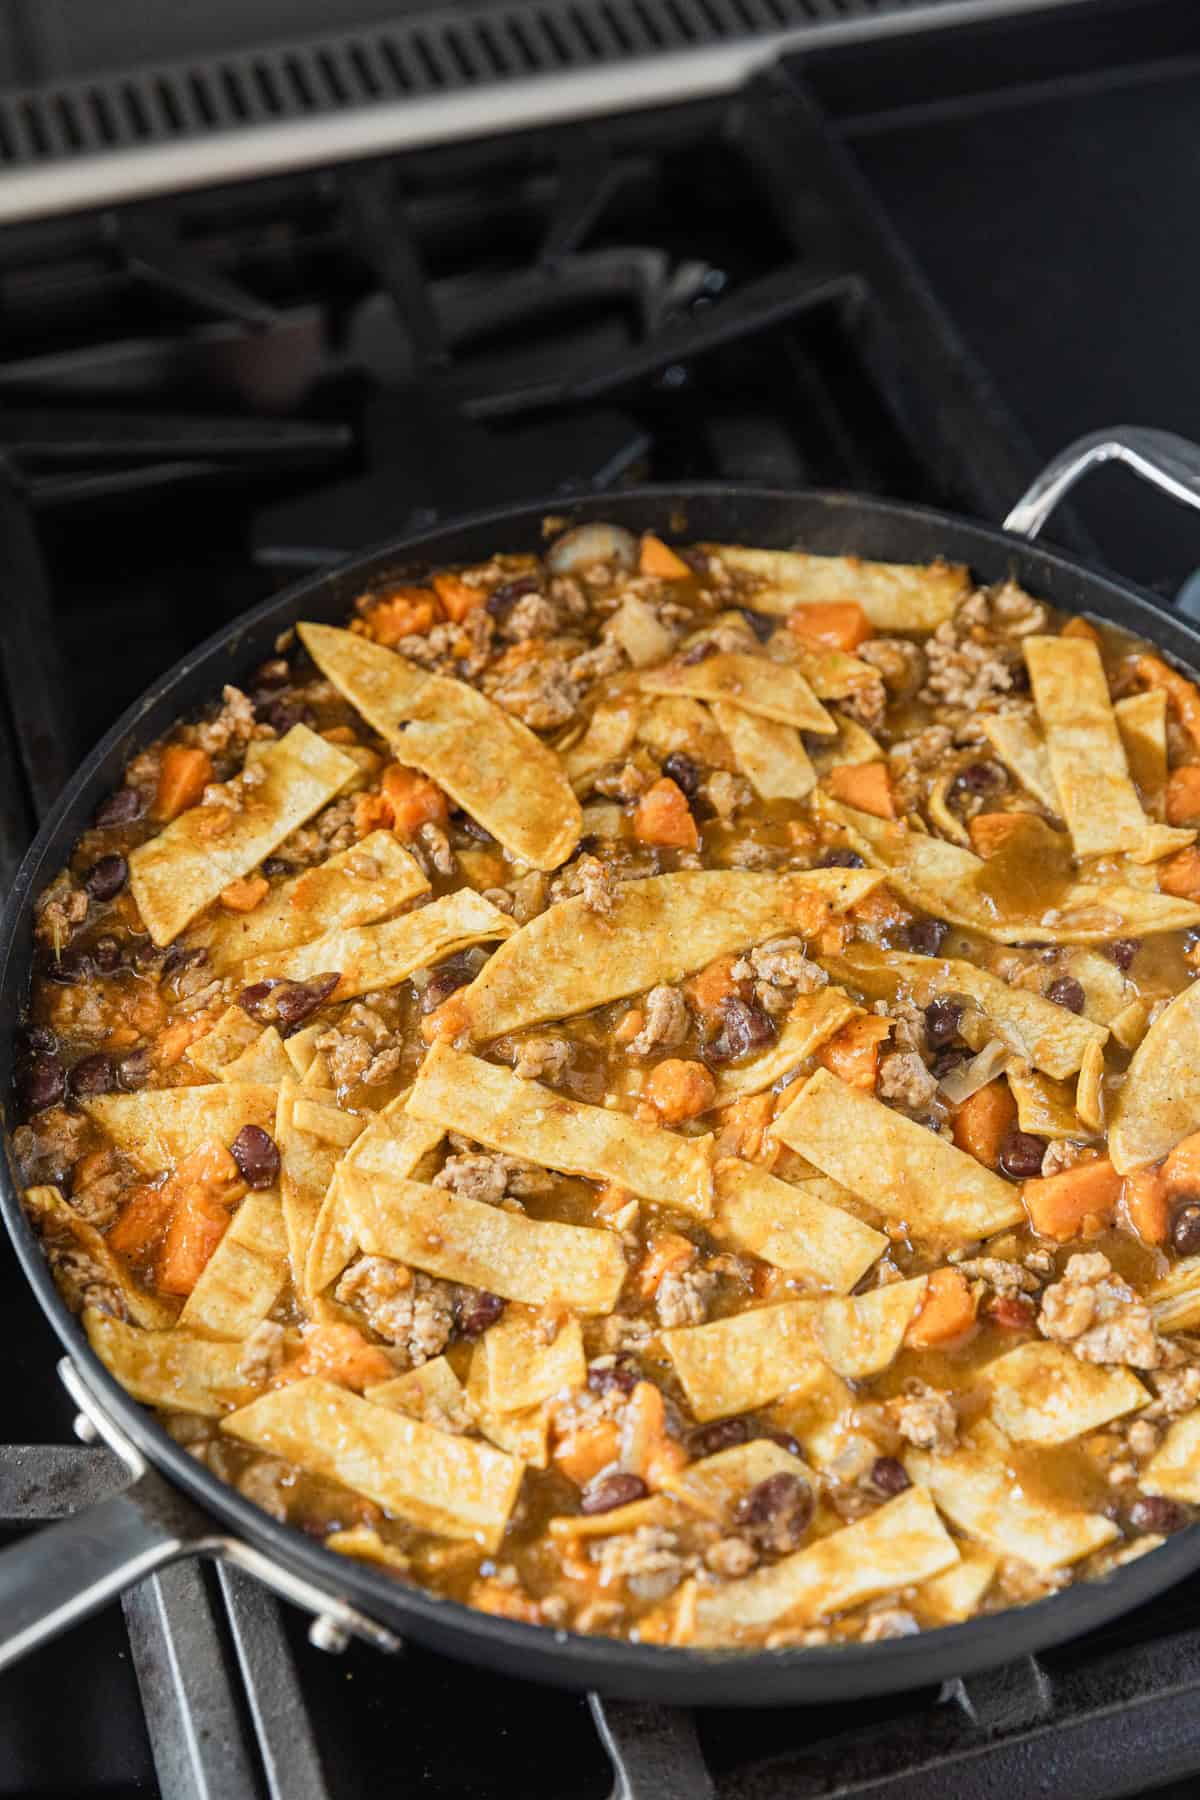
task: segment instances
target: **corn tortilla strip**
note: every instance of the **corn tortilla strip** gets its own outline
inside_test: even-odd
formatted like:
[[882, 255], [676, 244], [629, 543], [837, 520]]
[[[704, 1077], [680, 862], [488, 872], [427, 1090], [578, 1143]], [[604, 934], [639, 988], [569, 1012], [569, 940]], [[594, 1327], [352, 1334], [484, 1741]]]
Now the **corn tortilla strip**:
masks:
[[1135, 1050], [1142, 1041], [1150, 1025], [1153, 1003], [1145, 997], [1139, 997], [1129, 1003], [1112, 1018], [1110, 1028], [1112, 1036], [1121, 1047], [1130, 1051]]
[[681, 662], [641, 673], [638, 682], [643, 692], [660, 695], [684, 695], [711, 703], [720, 701], [798, 729], [833, 736], [837, 726], [799, 670], [758, 654], [735, 652], [719, 652], [693, 664]]
[[487, 1445], [436, 1429], [387, 1408], [378, 1406], [326, 1381], [310, 1377], [268, 1393], [224, 1420], [221, 1427], [236, 1437], [354, 1490], [423, 1530], [478, 1542], [489, 1550], [497, 1549], [523, 1477], [522, 1463]]
[[868, 870], [825, 869], [780, 874], [721, 870], [683, 871], [620, 884], [609, 913], [601, 915], [579, 895], [558, 903], [532, 920], [493, 956], [461, 997], [466, 1023], [475, 1041], [491, 1039], [528, 1024], [563, 1018], [683, 977], [718, 957], [789, 931], [814, 937], [834, 915], [843, 912], [879, 884], [881, 877]]
[[935, 1456], [912, 1450], [903, 1459], [911, 1479], [927, 1486], [940, 1510], [961, 1530], [1003, 1556], [1016, 1557], [1043, 1573], [1069, 1565], [1119, 1536], [1118, 1527], [1107, 1517], [1063, 1504], [1049, 1505], [1034, 1497], [1022, 1483], [1019, 1461], [1014, 1467], [1014, 1449], [1008, 1438], [987, 1420], [981, 1420], [950, 1455]]
[[510, 937], [517, 930], [512, 920], [482, 895], [465, 887], [401, 917], [373, 925], [338, 930], [304, 944], [253, 959], [244, 965], [240, 976], [248, 985], [271, 977], [303, 982], [322, 973], [340, 972], [341, 979], [331, 998], [338, 1002], [397, 985], [414, 971], [477, 942]]
[[717, 1075], [714, 1105], [719, 1106], [756, 1094], [771, 1086], [808, 1059], [852, 1017], [861, 1010], [842, 990], [834, 986], [829, 986], [797, 996], [774, 1041], [768, 1048], [747, 1062], [721, 1071]]
[[306, 1076], [313, 1064], [324, 1060], [316, 1050], [317, 1039], [325, 1033], [326, 1027], [320, 1024], [305, 1027], [284, 1040], [285, 1051], [298, 1078]]
[[936, 562], [924, 566], [870, 561], [851, 556], [839, 557], [715, 544], [705, 547], [715, 552], [729, 569], [761, 581], [750, 602], [757, 610], [785, 616], [800, 605], [853, 601], [860, 605], [872, 625], [880, 632], [928, 632], [950, 617], [971, 588], [967, 567]]
[[727, 1645], [738, 1631], [761, 1631], [785, 1620], [796, 1625], [816, 1623], [895, 1589], [917, 1584], [955, 1565], [960, 1552], [942, 1524], [927, 1490], [916, 1485], [875, 1512], [742, 1579], [695, 1589], [695, 1633], [688, 1641], [697, 1645]]
[[759, 1437], [701, 1459], [663, 1477], [662, 1490], [704, 1517], [727, 1525], [732, 1524], [737, 1502], [758, 1483], [780, 1473], [806, 1478], [810, 1473], [803, 1461], [767, 1437]]
[[587, 1313], [611, 1312], [625, 1278], [625, 1258], [618, 1236], [606, 1230], [532, 1219], [409, 1180], [343, 1168], [339, 1182], [364, 1252], [392, 1258], [437, 1275], [533, 1305], [563, 1305]]
[[180, 1326], [205, 1335], [242, 1341], [269, 1315], [284, 1285], [288, 1273], [287, 1240], [278, 1193], [251, 1193], [243, 1200], [186, 1301], [179, 1318]]
[[834, 766], [854, 766], [885, 759], [885, 753], [881, 745], [865, 728], [849, 717], [838, 715], [836, 721], [839, 730], [836, 738], [823, 740], [811, 753], [811, 760], [818, 778], [824, 778]]
[[1151, 1396], [1129, 1369], [1085, 1363], [1062, 1344], [1032, 1341], [992, 1361], [981, 1373], [980, 1383], [990, 1394], [989, 1414], [995, 1424], [1014, 1442], [1049, 1445], [1064, 1444], [1148, 1403]]
[[917, 1611], [922, 1620], [939, 1625], [961, 1622], [973, 1616], [992, 1583], [1000, 1559], [979, 1547], [963, 1544], [959, 1546], [959, 1561], [941, 1573], [918, 1585], [915, 1597]]
[[304, 1272], [302, 1295], [311, 1300], [333, 1285], [357, 1253], [358, 1244], [351, 1218], [340, 1196], [338, 1177], [340, 1168], [354, 1166], [364, 1172], [384, 1172], [404, 1178], [412, 1176], [425, 1156], [435, 1149], [443, 1134], [441, 1128], [409, 1118], [404, 1110], [410, 1089], [394, 1097], [379, 1113], [370, 1118], [334, 1172], [312, 1231]]
[[274, 1133], [281, 1160], [280, 1187], [290, 1269], [296, 1292], [304, 1293], [304, 1273], [316, 1223], [336, 1169], [349, 1142], [363, 1127], [363, 1120], [338, 1110], [330, 1093], [324, 1103], [312, 1097], [319, 1089], [304, 1093], [292, 1079], [280, 1085]]
[[171, 1168], [203, 1143], [215, 1139], [228, 1146], [246, 1124], [254, 1124], [270, 1132], [274, 1124], [277, 1088], [260, 1084], [217, 1083], [200, 1086], [188, 1086], [100, 1096], [80, 1103], [92, 1119], [145, 1173]]
[[241, 777], [227, 786], [236, 803], [223, 830], [213, 834], [214, 809], [207, 806], [190, 808], [129, 854], [130, 888], [152, 938], [159, 947], [169, 943], [231, 883], [252, 872], [286, 837], [328, 802], [357, 774], [357, 764], [342, 751], [299, 723], [282, 738], [264, 746], [253, 765], [260, 782], [248, 787]]
[[754, 1409], [814, 1377], [823, 1365], [817, 1342], [815, 1302], [804, 1300], [762, 1306], [704, 1324], [663, 1331], [660, 1342], [674, 1367], [695, 1417], [701, 1422]]
[[685, 1507], [662, 1491], [603, 1513], [562, 1515], [550, 1519], [548, 1529], [553, 1538], [560, 1542], [589, 1541], [625, 1534], [647, 1526], [671, 1527], [683, 1523], [687, 1516]]
[[767, 650], [778, 660], [800, 670], [820, 700], [845, 700], [881, 682], [879, 671], [862, 659], [836, 649], [821, 648], [789, 631], [779, 631], [772, 637]]
[[713, 708], [714, 718], [730, 745], [739, 770], [748, 778], [762, 800], [802, 800], [816, 785], [816, 773], [795, 726], [764, 718], [729, 703], [717, 702]]
[[1036, 722], [1019, 713], [1008, 712], [980, 717], [979, 728], [1001, 762], [1024, 788], [1051, 814], [1061, 816], [1061, 804], [1044, 736]]
[[921, 1007], [944, 995], [966, 995], [987, 1018], [997, 1036], [1019, 1056], [1059, 1081], [1079, 1071], [1089, 1044], [1102, 1045], [1108, 1035], [1106, 1028], [1028, 990], [1016, 988], [973, 963], [961, 959], [920, 956], [866, 944], [853, 944], [838, 956], [820, 959], [831, 974], [875, 998], [892, 998], [902, 983]]
[[1054, 1082], [1033, 1070], [1024, 1062], [1009, 1065], [1005, 1072], [1017, 1109], [1019, 1129], [1055, 1141], [1086, 1139], [1090, 1134], [1077, 1113], [1075, 1102], [1075, 1088], [1072, 1084]]
[[906, 1222], [920, 1236], [964, 1243], [988, 1236], [1025, 1218], [1018, 1191], [973, 1158], [867, 1094], [820, 1068], [773, 1123], [772, 1133], [890, 1219]]
[[349, 848], [279, 884], [255, 910], [244, 914], [220, 913], [208, 938], [209, 965], [220, 974], [251, 959], [288, 949], [338, 929], [368, 924], [391, 915], [416, 896], [429, 891], [429, 883], [418, 863], [389, 830], [377, 830]]
[[[1063, 960], [1064, 971], [1076, 979], [1084, 990], [1083, 1017], [1101, 1025], [1110, 1026], [1127, 1006], [1135, 990], [1115, 962], [1101, 951], [1079, 946], [1071, 950]], [[1047, 1069], [1047, 1073], [1054, 1074], [1055, 1070]]]
[[217, 1078], [220, 1072], [258, 1041], [262, 1034], [261, 1027], [238, 1006], [230, 1006], [210, 1031], [190, 1045], [185, 1054], [188, 1060], [203, 1072]]
[[372, 1403], [389, 1407], [430, 1423], [437, 1423], [437, 1414], [451, 1415], [465, 1404], [464, 1389], [446, 1357], [440, 1355], [390, 1380], [367, 1387], [363, 1396]]
[[1078, 857], [1126, 852], [1137, 862], [1149, 862], [1193, 841], [1195, 832], [1158, 825], [1146, 817], [1130, 774], [1098, 646], [1089, 636], [1033, 636], [1023, 639], [1023, 649], [1061, 805]]
[[562, 766], [574, 790], [581, 791], [588, 787], [593, 776], [608, 763], [623, 758], [634, 742], [641, 711], [647, 703], [639, 694], [626, 692], [613, 697], [602, 699], [595, 707], [582, 736], [561, 753]]
[[1200, 982], [1194, 982], [1165, 1007], [1136, 1049], [1116, 1100], [1108, 1147], [1114, 1169], [1121, 1175], [1162, 1158], [1186, 1135], [1200, 1126]]
[[238, 1367], [244, 1344], [201, 1336], [177, 1327], [165, 1330], [142, 1330], [88, 1307], [82, 1318], [91, 1347], [110, 1371], [139, 1402], [216, 1417], [235, 1408], [248, 1386]]
[[736, 766], [729, 743], [717, 725], [710, 709], [696, 700], [683, 696], [642, 697], [636, 739], [661, 763], [673, 752], [689, 753], [695, 761], [732, 771]]
[[837, 1294], [847, 1293], [888, 1246], [887, 1237], [806, 1190], [806, 1186], [784, 1182], [758, 1165], [725, 1158], [716, 1165], [716, 1214], [712, 1228], [715, 1234], [778, 1268]]
[[821, 1355], [837, 1374], [848, 1380], [865, 1378], [889, 1367], [899, 1352], [907, 1330], [926, 1294], [927, 1277], [922, 1275], [909, 1280], [887, 1284], [862, 1295], [830, 1300], [820, 1307], [817, 1324], [817, 1340]]
[[545, 1402], [523, 1412], [507, 1413], [492, 1412], [487, 1405], [487, 1385], [485, 1339], [476, 1345], [469, 1363], [465, 1394], [467, 1405], [477, 1427], [491, 1443], [532, 1467], [547, 1468], [550, 1459], [549, 1436], [549, 1406]]
[[504, 1414], [527, 1411], [562, 1392], [583, 1388], [588, 1373], [579, 1321], [575, 1317], [563, 1323], [550, 1343], [543, 1337], [544, 1320], [533, 1310], [509, 1305], [499, 1320], [486, 1332], [480, 1342], [485, 1376], [485, 1404], [490, 1412]]
[[1200, 1255], [1181, 1260], [1161, 1279], [1150, 1288], [1148, 1295], [1157, 1328], [1162, 1332], [1190, 1330], [1200, 1321]]
[[400, 761], [430, 777], [509, 851], [544, 871], [559, 867], [573, 852], [582, 830], [579, 804], [557, 756], [526, 727], [469, 684], [427, 672], [401, 656], [351, 632], [319, 624], [301, 623], [297, 632], [319, 668], [369, 724], [385, 738]]
[[1200, 906], [1150, 889], [1119, 883], [1071, 883], [1054, 897], [1054, 903], [1037, 915], [1000, 912], [984, 884], [987, 864], [967, 849], [846, 806], [818, 789], [810, 803], [820, 816], [843, 827], [848, 843], [871, 865], [886, 872], [890, 885], [904, 898], [939, 917], [1001, 943], [1098, 944], [1119, 936], [1145, 936], [1200, 926]]
[[145, 1329], [165, 1329], [173, 1324], [176, 1316], [175, 1308], [142, 1289], [135, 1281], [124, 1263], [110, 1249], [104, 1236], [77, 1213], [55, 1185], [41, 1185], [25, 1189], [24, 1203], [49, 1251], [69, 1246], [82, 1252], [87, 1266], [98, 1270], [100, 1280], [118, 1292], [132, 1321]]
[[512, 1071], [455, 1049], [443, 1042], [431, 1049], [420, 1068], [407, 1105], [408, 1114], [476, 1139], [489, 1147], [564, 1173], [620, 1184], [638, 1197], [678, 1208], [702, 1219], [712, 1216], [712, 1134], [689, 1138], [608, 1108], [576, 1102], [535, 1081], [516, 1076]]
[[1114, 704], [1114, 714], [1131, 777], [1146, 810], [1156, 815], [1161, 812], [1168, 776], [1167, 695], [1162, 688], [1153, 688], [1141, 693], [1127, 696]]
[[358, 1560], [405, 1575], [411, 1571], [412, 1559], [397, 1546], [382, 1538], [373, 1527], [361, 1525], [334, 1532], [325, 1538], [325, 1547]]
[[285, 1051], [283, 1042], [274, 1026], [264, 1029], [248, 1047], [217, 1071], [217, 1080], [228, 1083], [253, 1083], [278, 1087], [282, 1080], [290, 1078], [293, 1072], [292, 1064]]
[[1142, 1471], [1139, 1486], [1144, 1492], [1190, 1503], [1200, 1502], [1200, 1408], [1186, 1414], [1171, 1424], [1162, 1443]]
[[854, 1390], [828, 1367], [820, 1365], [806, 1377], [804, 1387], [784, 1394], [770, 1409], [768, 1416], [774, 1426], [790, 1433], [803, 1445], [807, 1459], [819, 1470], [846, 1466], [841, 1459], [851, 1439], [857, 1436], [858, 1442], [870, 1450], [869, 1442], [856, 1433], [850, 1422], [856, 1402]]
[[1105, 1066], [1103, 1049], [1098, 1043], [1088, 1045], [1077, 1079], [1075, 1101], [1075, 1110], [1083, 1126], [1091, 1133], [1102, 1136], [1105, 1126], [1105, 1091], [1104, 1084]]

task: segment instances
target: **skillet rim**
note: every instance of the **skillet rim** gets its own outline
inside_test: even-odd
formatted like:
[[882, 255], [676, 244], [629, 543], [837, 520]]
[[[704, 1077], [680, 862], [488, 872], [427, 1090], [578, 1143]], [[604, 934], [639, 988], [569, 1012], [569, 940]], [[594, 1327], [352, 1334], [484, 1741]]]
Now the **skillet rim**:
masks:
[[[1200, 1567], [1200, 1522], [1102, 1579], [1080, 1582], [1035, 1603], [878, 1644], [743, 1651], [640, 1645], [497, 1618], [338, 1555], [267, 1514], [191, 1457], [101, 1363], [59, 1294], [36, 1233], [23, 1208], [6, 1123], [0, 1183], [0, 1211], [23, 1271], [56, 1336], [104, 1407], [152, 1466], [213, 1515], [282, 1563], [298, 1566], [315, 1585], [446, 1654], [558, 1685], [689, 1704], [771, 1705], [848, 1698], [929, 1686], [1062, 1643], [1127, 1614]], [[269, 624], [290, 626], [307, 600], [344, 601], [343, 588], [372, 581], [395, 567], [455, 556], [454, 542], [471, 531], [537, 530], [548, 513], [579, 522], [649, 512], [659, 520], [694, 503], [790, 508], [816, 507], [834, 523], [846, 519], [846, 537], [863, 536], [863, 521], [929, 532], [926, 556], [961, 554], [946, 541], [954, 537], [1037, 571], [1021, 578], [1064, 605], [1063, 587], [1077, 588], [1070, 605], [1136, 629], [1200, 679], [1200, 633], [1150, 593], [1078, 558], [967, 516], [841, 490], [777, 489], [747, 483], [652, 484], [610, 493], [545, 499], [460, 515], [432, 528], [383, 541], [289, 585], [204, 640], [152, 683], [85, 756], [47, 814], [18, 870], [0, 925], [0, 1122], [4, 1121], [11, 1084], [12, 1037], [32, 973], [23, 938], [45, 862], [75, 839], [110, 780], [110, 765], [157, 736], [195, 703], [177, 703], [165, 725], [155, 717], [188, 681], [242, 651], [243, 641]]]

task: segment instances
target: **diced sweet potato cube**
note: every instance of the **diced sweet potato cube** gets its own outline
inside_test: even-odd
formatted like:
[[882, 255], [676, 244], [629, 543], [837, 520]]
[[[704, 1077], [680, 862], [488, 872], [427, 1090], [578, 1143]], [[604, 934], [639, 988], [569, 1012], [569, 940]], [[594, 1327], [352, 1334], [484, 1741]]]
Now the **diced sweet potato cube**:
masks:
[[1016, 813], [997, 812], [979, 814], [968, 822], [967, 830], [973, 847], [977, 854], [986, 859], [994, 855], [1021, 829], [1021, 815]]
[[769, 1168], [778, 1160], [781, 1146], [770, 1134], [770, 1126], [774, 1116], [776, 1096], [769, 1091], [745, 1097], [722, 1108], [719, 1114], [720, 1128], [716, 1149], [719, 1156], [732, 1156], [759, 1163]]
[[953, 1140], [956, 1146], [992, 1170], [998, 1168], [1001, 1145], [1008, 1130], [1016, 1121], [1017, 1107], [1008, 1084], [1004, 1079], [996, 1079], [979, 1089], [959, 1105], [953, 1120]]
[[677, 1123], [705, 1112], [713, 1103], [715, 1096], [715, 1084], [707, 1068], [700, 1062], [668, 1057], [651, 1071], [643, 1093], [665, 1123]]
[[1078, 1164], [1051, 1176], [1027, 1181], [1023, 1188], [1023, 1199], [1033, 1228], [1039, 1235], [1063, 1242], [1082, 1234], [1092, 1234], [1113, 1218], [1120, 1195], [1122, 1181], [1107, 1158]]
[[538, 1625], [544, 1621], [540, 1605], [520, 1588], [511, 1586], [491, 1576], [474, 1581], [469, 1591], [468, 1600], [471, 1607], [495, 1616]]
[[856, 601], [801, 604], [789, 614], [788, 625], [796, 635], [825, 647], [851, 653], [873, 635], [873, 629], [863, 609]]
[[633, 818], [634, 834], [641, 842], [675, 848], [696, 849], [699, 843], [699, 834], [685, 795], [676, 783], [667, 776], [653, 783], [639, 799]]
[[1121, 1198], [1121, 1207], [1130, 1226], [1144, 1243], [1153, 1246], [1165, 1245], [1169, 1236], [1171, 1219], [1170, 1196], [1161, 1169], [1145, 1168], [1130, 1172], [1125, 1178]]
[[894, 797], [888, 765], [882, 761], [838, 766], [829, 769], [827, 780], [829, 789], [835, 798], [850, 806], [885, 819], [894, 819], [896, 815]]
[[156, 1268], [156, 1285], [166, 1294], [185, 1296], [191, 1293], [230, 1224], [230, 1213], [220, 1201], [198, 1189], [181, 1197], [172, 1215]]
[[1100, 643], [1100, 634], [1092, 623], [1080, 615], [1075, 615], [1064, 624], [1061, 635], [1067, 637], [1087, 638], [1096, 643]]
[[433, 577], [433, 586], [447, 619], [460, 623], [470, 611], [483, 604], [487, 597], [486, 590], [470, 585], [455, 574], [443, 573]]
[[697, 1257], [697, 1248], [689, 1239], [678, 1233], [661, 1232], [653, 1241], [638, 1270], [638, 1286], [643, 1298], [654, 1294], [664, 1276], [671, 1270], [680, 1270], [689, 1266]]
[[1182, 1192], [1200, 1195], [1200, 1132], [1195, 1132], [1182, 1139], [1169, 1153], [1162, 1165], [1161, 1176], [1166, 1192], [1173, 1196]]
[[930, 1275], [924, 1298], [906, 1333], [906, 1342], [911, 1348], [921, 1349], [947, 1345], [964, 1337], [974, 1327], [976, 1315], [976, 1300], [965, 1277], [959, 1270], [949, 1267], [936, 1268]]
[[381, 794], [392, 813], [392, 826], [398, 837], [412, 839], [422, 824], [431, 823], [444, 826], [450, 814], [445, 793], [435, 783], [419, 772], [399, 764], [390, 764], [384, 769], [381, 779]]
[[165, 1231], [176, 1204], [176, 1196], [168, 1186], [136, 1188], [124, 1205], [107, 1235], [108, 1247], [119, 1254], [138, 1261], [157, 1244]]
[[687, 1451], [667, 1432], [664, 1396], [653, 1382], [639, 1380], [625, 1408], [621, 1426], [621, 1467], [641, 1476], [651, 1489], [657, 1488], [665, 1477], [674, 1473], [688, 1461]]
[[305, 1330], [300, 1357], [284, 1371], [291, 1378], [301, 1375], [316, 1376], [360, 1391], [366, 1386], [391, 1379], [395, 1374], [395, 1368], [383, 1350], [371, 1344], [357, 1328], [347, 1322], [327, 1321], [311, 1325]]
[[642, 536], [639, 557], [639, 570], [641, 574], [661, 579], [674, 580], [688, 577], [692, 572], [687, 563], [654, 534], [648, 532]]
[[269, 892], [269, 882], [263, 875], [242, 878], [229, 883], [220, 893], [220, 902], [227, 910], [237, 913], [249, 913], [259, 905]]
[[553, 1463], [567, 1478], [581, 1487], [617, 1459], [619, 1452], [619, 1435], [616, 1423], [610, 1419], [602, 1419], [591, 1425], [579, 1427], [560, 1441], [553, 1453]]
[[428, 632], [440, 614], [437, 597], [430, 589], [419, 587], [402, 587], [372, 603], [361, 620], [355, 622], [362, 634], [387, 647], [393, 646], [403, 638]]
[[1194, 900], [1200, 898], [1200, 850], [1190, 845], [1158, 865], [1158, 879], [1160, 891], [1175, 897]]
[[171, 744], [162, 753], [156, 792], [152, 810], [155, 819], [165, 823], [173, 820], [200, 800], [205, 788], [213, 779], [213, 763], [206, 752], [194, 746]]
[[868, 892], [848, 910], [856, 924], [866, 924], [882, 929], [893, 928], [909, 921], [913, 916], [911, 912], [899, 899], [888, 885], [884, 884]]
[[174, 1021], [158, 1035], [155, 1045], [155, 1059], [163, 1067], [171, 1067], [179, 1061], [191, 1045], [208, 1031], [211, 1021], [205, 1013], [197, 1013]]
[[684, 983], [685, 990], [692, 1004], [702, 1013], [711, 1013], [717, 1010], [722, 1002], [736, 994], [739, 989], [731, 973], [736, 958], [732, 954], [715, 959]]
[[355, 796], [354, 803], [353, 824], [356, 837], [361, 839], [377, 829], [391, 829], [393, 824], [392, 809], [382, 794], [362, 791]]
[[1178, 767], [1172, 771], [1168, 780], [1165, 796], [1165, 812], [1168, 823], [1175, 825], [1188, 825], [1200, 822], [1200, 763]]
[[891, 1034], [891, 1021], [874, 1014], [859, 1014], [847, 1021], [817, 1052], [817, 1060], [835, 1076], [852, 1086], [868, 1091], [874, 1090], [878, 1073], [879, 1045]]

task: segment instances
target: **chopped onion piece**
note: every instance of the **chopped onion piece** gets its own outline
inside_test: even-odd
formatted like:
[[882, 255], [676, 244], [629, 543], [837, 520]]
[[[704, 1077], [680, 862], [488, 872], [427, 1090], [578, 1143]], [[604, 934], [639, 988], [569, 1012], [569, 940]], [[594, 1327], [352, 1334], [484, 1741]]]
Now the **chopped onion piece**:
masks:
[[1012, 1050], [998, 1038], [994, 1038], [968, 1062], [953, 1067], [939, 1083], [940, 1092], [953, 1104], [959, 1105], [1001, 1074], [1012, 1059]]

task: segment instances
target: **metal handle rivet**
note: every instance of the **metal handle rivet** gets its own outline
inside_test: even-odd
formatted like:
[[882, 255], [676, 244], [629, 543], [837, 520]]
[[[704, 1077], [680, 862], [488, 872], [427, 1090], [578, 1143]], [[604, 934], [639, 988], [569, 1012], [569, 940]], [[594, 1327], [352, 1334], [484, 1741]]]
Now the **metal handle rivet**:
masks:
[[345, 1627], [330, 1615], [322, 1614], [314, 1618], [309, 1627], [308, 1635], [310, 1643], [316, 1648], [329, 1654], [339, 1654], [345, 1651], [350, 1639], [350, 1633]]

